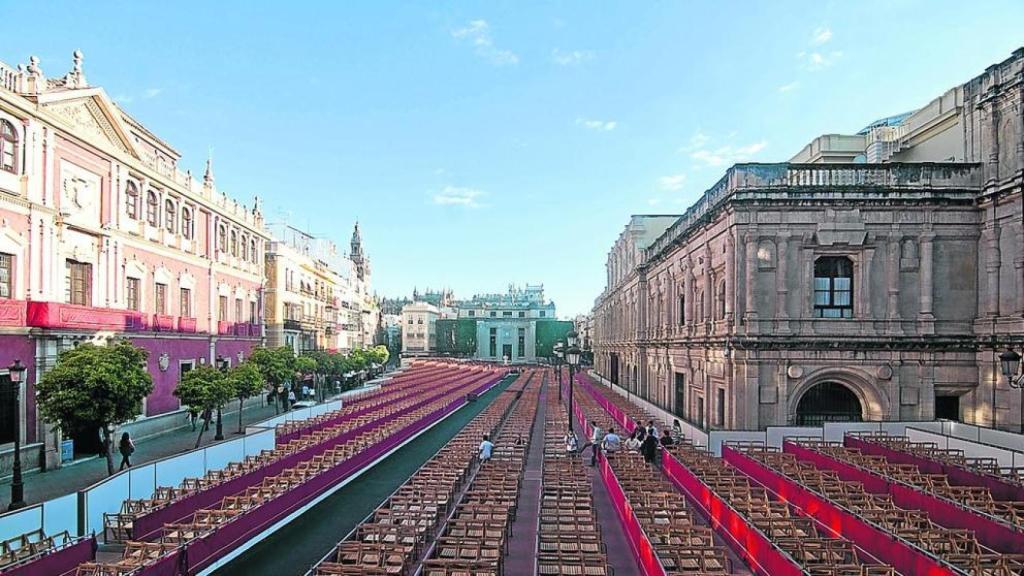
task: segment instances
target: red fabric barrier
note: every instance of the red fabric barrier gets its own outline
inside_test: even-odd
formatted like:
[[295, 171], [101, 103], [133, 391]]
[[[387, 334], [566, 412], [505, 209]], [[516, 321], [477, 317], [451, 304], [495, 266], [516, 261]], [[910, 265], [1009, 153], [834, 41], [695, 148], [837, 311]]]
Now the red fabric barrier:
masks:
[[59, 550], [49, 553], [35, 560], [3, 571], [3, 576], [58, 576], [72, 571], [81, 563], [94, 560], [97, 546], [95, 538], [91, 536], [82, 539], [77, 542]]
[[957, 575], [958, 571], [920, 549], [888, 532], [866, 522], [853, 513], [822, 497], [797, 482], [770, 469], [742, 453], [723, 445], [723, 458], [733, 466], [778, 495], [783, 500], [799, 508], [806, 514], [852, 542], [879, 560], [893, 567], [902, 574], [920, 576]]
[[980, 514], [977, 510], [920, 490], [908, 484], [881, 476], [871, 471], [790, 442], [783, 442], [784, 451], [795, 455], [798, 460], [810, 462], [818, 468], [836, 471], [843, 480], [861, 482], [868, 492], [891, 495], [893, 503], [902, 508], [925, 511], [932, 521], [947, 528], [971, 529], [982, 544], [999, 552], [1024, 554], [1024, 532], [994, 518]]
[[948, 477], [950, 484], [965, 486], [982, 486], [988, 488], [994, 499], [1009, 501], [1024, 501], [1024, 487], [1009, 483], [994, 477], [977, 473], [961, 467], [921, 457], [911, 453], [894, 449], [878, 443], [847, 435], [844, 439], [844, 446], [852, 448], [858, 448], [865, 454], [884, 456], [890, 463], [915, 464], [923, 473], [932, 474], [944, 474]]
[[662, 576], [666, 574], [649, 539], [644, 532], [613, 471], [607, 459], [603, 457], [601, 461], [600, 474], [623, 528], [633, 554], [642, 573], [646, 576]]
[[[411, 412], [440, 398], [450, 391], [446, 391], [431, 396], [416, 404], [385, 417], [350, 430], [326, 442], [312, 446], [258, 469], [179, 500], [135, 519], [133, 527], [133, 536], [138, 540], [150, 540], [160, 536], [162, 527], [166, 524], [175, 523], [189, 516], [195, 511], [215, 505], [226, 496], [238, 493], [249, 487], [260, 483], [265, 478], [274, 476], [302, 461], [308, 460], [358, 436], [362, 432], [376, 428], [389, 421]], [[499, 380], [493, 377], [475, 391], [486, 390]]]

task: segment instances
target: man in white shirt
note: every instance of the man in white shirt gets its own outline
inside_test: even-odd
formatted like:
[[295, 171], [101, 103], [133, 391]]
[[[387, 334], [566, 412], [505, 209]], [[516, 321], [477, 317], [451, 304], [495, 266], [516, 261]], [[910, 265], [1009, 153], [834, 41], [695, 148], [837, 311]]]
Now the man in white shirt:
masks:
[[615, 432], [615, 428], [610, 428], [609, 432], [604, 436], [603, 443], [603, 448], [606, 453], [612, 453], [616, 452], [620, 449], [621, 439]]
[[489, 435], [485, 434], [479, 448], [479, 458], [482, 464], [483, 463], [491, 459], [494, 445], [489, 439]]
[[604, 436], [603, 432], [598, 426], [595, 421], [591, 421], [591, 426], [592, 432], [589, 442], [582, 447], [581, 452], [589, 446], [592, 448], [591, 461], [590, 465], [595, 467], [601, 447]]

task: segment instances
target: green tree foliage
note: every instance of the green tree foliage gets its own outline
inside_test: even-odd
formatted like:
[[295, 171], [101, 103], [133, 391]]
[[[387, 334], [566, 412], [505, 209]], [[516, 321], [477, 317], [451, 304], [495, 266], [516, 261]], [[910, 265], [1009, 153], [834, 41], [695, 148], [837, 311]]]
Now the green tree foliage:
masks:
[[153, 381], [146, 368], [147, 351], [122, 340], [103, 347], [88, 343], [61, 352], [54, 368], [47, 372], [36, 386], [38, 408], [44, 419], [55, 425], [67, 435], [102, 429], [109, 475], [114, 473], [111, 436], [111, 428], [132, 420], [139, 414], [142, 401], [153, 389]]
[[[295, 356], [291, 348], [285, 347], [278, 348], [256, 348], [250, 354], [248, 362], [253, 363], [261, 373], [265, 382], [278, 400], [280, 400], [280, 389], [293, 378], [295, 370], [294, 364]], [[275, 400], [275, 411], [278, 404]]]
[[477, 349], [477, 320], [472, 318], [460, 318], [458, 319], [440, 319], [436, 321], [437, 345], [437, 353], [461, 356], [471, 356], [475, 354]]
[[238, 421], [238, 434], [243, 433], [243, 407], [245, 399], [261, 394], [264, 388], [264, 380], [259, 368], [250, 362], [245, 362], [230, 369], [226, 376], [227, 380], [233, 391], [234, 397], [239, 400]]
[[196, 368], [186, 373], [173, 393], [182, 403], [197, 409], [206, 416], [206, 421], [200, 430], [195, 445], [198, 449], [203, 434], [208, 427], [214, 411], [221, 409], [226, 403], [235, 397], [235, 391], [225, 373], [211, 366], [205, 365]]
[[390, 353], [386, 346], [382, 345], [377, 345], [370, 349], [369, 353], [373, 362], [382, 366], [387, 363], [390, 356]]
[[536, 354], [540, 357], [552, 357], [553, 353], [552, 348], [555, 342], [565, 340], [566, 334], [573, 330], [574, 326], [573, 322], [569, 321], [549, 320], [540, 320], [536, 322]]

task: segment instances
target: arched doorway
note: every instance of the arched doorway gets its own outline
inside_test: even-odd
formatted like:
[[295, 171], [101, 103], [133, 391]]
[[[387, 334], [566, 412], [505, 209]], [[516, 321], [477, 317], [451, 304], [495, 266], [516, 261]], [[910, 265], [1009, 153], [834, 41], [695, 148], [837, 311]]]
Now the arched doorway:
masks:
[[863, 420], [863, 409], [857, 396], [849, 387], [837, 382], [822, 382], [807, 390], [801, 398], [796, 408], [796, 426], [819, 426], [826, 422], [857, 422]]

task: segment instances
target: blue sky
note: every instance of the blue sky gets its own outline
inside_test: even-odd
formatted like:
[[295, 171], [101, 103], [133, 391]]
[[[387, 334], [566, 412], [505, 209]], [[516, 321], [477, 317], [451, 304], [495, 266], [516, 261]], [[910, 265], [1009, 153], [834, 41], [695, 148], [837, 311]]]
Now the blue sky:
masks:
[[14, 65], [38, 54], [45, 74], [58, 77], [69, 69], [71, 51], [81, 48], [89, 82], [102, 86], [131, 113], [184, 154], [184, 167], [200, 172], [208, 149], [213, 147], [218, 187], [247, 202], [259, 194], [270, 220], [283, 220], [346, 245], [355, 219], [360, 221], [378, 292], [391, 297], [429, 286], [453, 288], [459, 296], [504, 289], [508, 283], [544, 283], [563, 315], [587, 311], [604, 286], [604, 256], [632, 213], [680, 213], [735, 161], [784, 161], [819, 133], [856, 131], [876, 118], [916, 108], [1024, 45], [1024, 1], [994, 1], [972, 10], [960, 2], [465, 2], [461, 3], [311, 2], [2, 2], [0, 8], [8, 25], [0, 39], [0, 60]]

